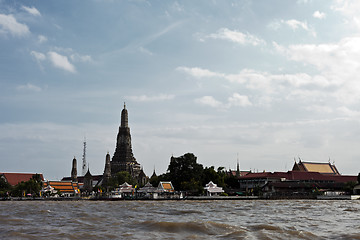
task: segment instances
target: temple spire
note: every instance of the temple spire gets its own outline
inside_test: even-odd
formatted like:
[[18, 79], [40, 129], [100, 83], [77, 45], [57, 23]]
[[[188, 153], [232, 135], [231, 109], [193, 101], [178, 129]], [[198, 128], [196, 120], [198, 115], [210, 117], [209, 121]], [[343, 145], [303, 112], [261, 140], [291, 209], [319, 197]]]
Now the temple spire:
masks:
[[71, 177], [72, 182], [76, 182], [78, 181], [77, 178], [77, 161], [75, 157], [76, 156], [74, 156], [72, 164]]
[[236, 177], [240, 177], [241, 173], [240, 175], [240, 170], [239, 161], [238, 152], [237, 155], [237, 164]]
[[125, 101], [124, 104], [124, 108], [121, 113], [121, 127], [126, 128], [128, 127], [128, 113], [127, 111]]

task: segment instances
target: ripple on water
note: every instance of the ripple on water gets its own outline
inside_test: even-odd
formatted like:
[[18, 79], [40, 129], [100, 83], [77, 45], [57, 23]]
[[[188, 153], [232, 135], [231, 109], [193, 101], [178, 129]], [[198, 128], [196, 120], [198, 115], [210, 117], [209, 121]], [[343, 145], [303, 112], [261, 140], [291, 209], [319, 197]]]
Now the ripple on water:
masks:
[[227, 224], [219, 223], [210, 221], [204, 222], [175, 222], [153, 221], [145, 221], [140, 224], [141, 228], [144, 230], [152, 232], [155, 231], [161, 232], [186, 234], [207, 235], [221, 235], [238, 234], [243, 233], [247, 230]]
[[258, 225], [253, 225], [249, 227], [251, 234], [261, 239], [307, 239], [311, 240], [318, 239], [323, 239], [319, 236], [318, 236], [311, 232], [302, 230], [298, 230], [294, 227], [292, 227], [286, 228], [274, 225], [266, 224], [256, 224]]

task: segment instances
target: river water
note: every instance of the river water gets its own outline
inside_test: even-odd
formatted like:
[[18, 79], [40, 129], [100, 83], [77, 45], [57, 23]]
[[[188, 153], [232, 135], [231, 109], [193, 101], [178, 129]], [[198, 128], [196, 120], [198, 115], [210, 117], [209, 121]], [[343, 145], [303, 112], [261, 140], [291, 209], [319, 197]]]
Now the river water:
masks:
[[212, 201], [6, 201], [0, 202], [0, 239], [141, 239], [313, 239], [360, 239], [360, 201], [279, 200], [233, 200], [217, 201]]

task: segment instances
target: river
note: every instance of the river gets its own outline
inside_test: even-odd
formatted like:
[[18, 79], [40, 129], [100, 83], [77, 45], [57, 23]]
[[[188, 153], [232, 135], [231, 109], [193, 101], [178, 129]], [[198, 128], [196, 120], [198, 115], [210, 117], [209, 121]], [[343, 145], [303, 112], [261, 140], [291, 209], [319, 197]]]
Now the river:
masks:
[[285, 200], [235, 200], [217, 201], [212, 201], [4, 201], [0, 202], [0, 239], [146, 239], [312, 239], [360, 239], [360, 201]]

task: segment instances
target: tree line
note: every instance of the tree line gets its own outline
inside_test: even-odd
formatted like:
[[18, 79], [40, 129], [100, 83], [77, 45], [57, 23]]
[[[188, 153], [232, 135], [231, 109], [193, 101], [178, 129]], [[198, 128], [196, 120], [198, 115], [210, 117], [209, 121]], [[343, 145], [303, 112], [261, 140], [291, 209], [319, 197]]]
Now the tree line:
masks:
[[201, 195], [204, 193], [204, 189], [205, 185], [211, 181], [215, 183], [220, 187], [222, 187], [229, 193], [233, 192], [235, 194], [235, 190], [239, 188], [239, 184], [237, 178], [231, 174], [229, 174], [226, 172], [224, 167], [219, 167], [216, 171], [214, 166], [204, 168], [202, 164], [197, 163], [197, 157], [192, 153], [187, 153], [182, 156], [178, 157], [171, 157], [167, 172], [158, 176], [153, 176], [150, 178], [150, 182], [153, 186], [157, 186], [160, 181], [171, 181], [176, 191], [185, 191], [191, 195]]
[[[197, 163], [197, 157], [192, 153], [187, 153], [179, 157], [171, 157], [167, 172], [158, 176], [154, 175], [148, 180], [154, 187], [158, 186], [160, 181], [171, 181], [176, 191], [186, 191], [190, 195], [200, 195], [204, 194], [204, 186], [211, 181], [215, 183], [220, 187], [223, 187], [226, 192], [231, 194], [232, 193], [236, 194], [236, 190], [239, 189], [239, 184], [236, 177], [226, 172], [224, 167], [215, 168], [214, 166], [204, 168], [202, 164]], [[126, 182], [134, 186], [142, 187], [136, 180], [132, 178], [128, 172], [124, 171], [118, 173], [110, 179], [107, 185], [107, 190], [110, 191], [113, 189]], [[106, 189], [103, 187], [96, 187], [101, 188]]]

